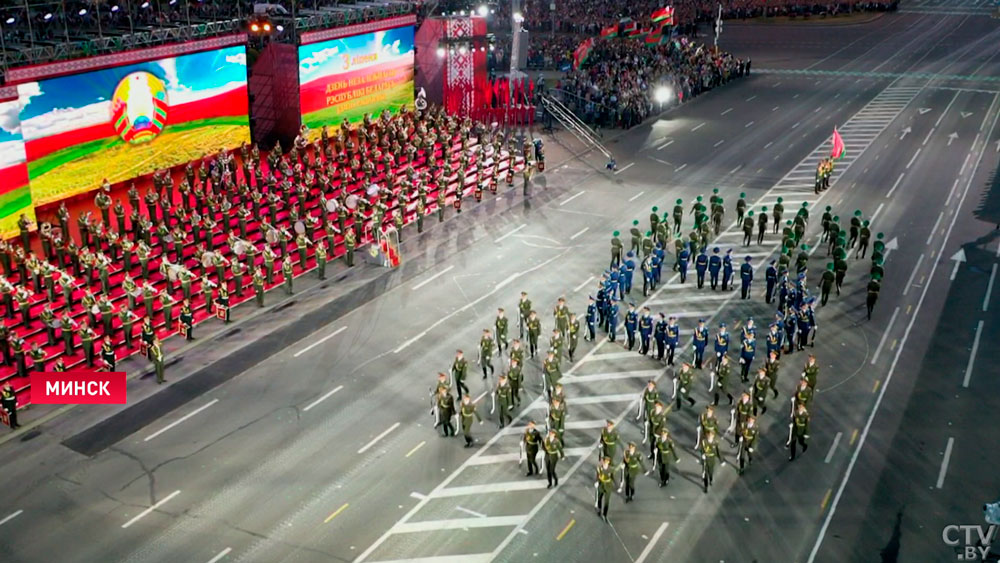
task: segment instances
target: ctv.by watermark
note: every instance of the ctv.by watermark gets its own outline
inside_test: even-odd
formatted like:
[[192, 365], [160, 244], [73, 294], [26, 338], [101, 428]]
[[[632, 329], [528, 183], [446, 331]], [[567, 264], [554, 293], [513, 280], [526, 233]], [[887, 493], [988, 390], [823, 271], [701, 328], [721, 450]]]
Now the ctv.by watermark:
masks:
[[[991, 544], [1000, 537], [1000, 501], [983, 505], [985, 525], [948, 525], [942, 529], [942, 542], [956, 550], [956, 558], [960, 561], [987, 561], [991, 554]], [[993, 553], [990, 560], [996, 560], [997, 553]]]

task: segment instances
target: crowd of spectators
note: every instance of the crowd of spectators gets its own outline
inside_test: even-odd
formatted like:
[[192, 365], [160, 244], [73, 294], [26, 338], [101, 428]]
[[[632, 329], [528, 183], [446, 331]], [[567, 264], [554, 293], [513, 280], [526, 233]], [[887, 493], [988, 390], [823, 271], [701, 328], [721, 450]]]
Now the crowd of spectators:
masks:
[[629, 128], [643, 121], [661, 103], [655, 99], [656, 90], [664, 86], [679, 100], [686, 100], [749, 72], [749, 63], [724, 52], [716, 53], [696, 42], [681, 38], [651, 48], [640, 41], [626, 40], [608, 40], [599, 42], [591, 52], [585, 65], [581, 68], [569, 72], [554, 85], [564, 102], [588, 123], [601, 127]]

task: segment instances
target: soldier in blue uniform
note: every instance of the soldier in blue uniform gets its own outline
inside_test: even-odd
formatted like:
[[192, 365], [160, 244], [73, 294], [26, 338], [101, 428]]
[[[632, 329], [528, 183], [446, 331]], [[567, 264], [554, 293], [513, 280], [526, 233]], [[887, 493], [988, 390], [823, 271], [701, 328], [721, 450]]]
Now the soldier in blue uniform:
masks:
[[744, 383], [748, 382], [749, 371], [755, 355], [756, 345], [755, 335], [751, 333], [744, 336], [742, 341], [740, 358], [741, 370], [741, 378]]
[[712, 256], [709, 258], [708, 269], [710, 276], [710, 283], [712, 290], [716, 290], [719, 282], [719, 274], [721, 269], [722, 263], [721, 257], [719, 255], [720, 249], [716, 246], [713, 250]]
[[643, 313], [639, 320], [639, 329], [641, 345], [640, 348], [640, 353], [645, 356], [649, 353], [650, 347], [650, 340], [653, 332], [654, 320], [648, 307], [643, 307]]
[[596, 301], [593, 296], [589, 296], [589, 301], [586, 316], [586, 322], [588, 333], [585, 339], [589, 341], [594, 341], [596, 337], [596, 329], [598, 321], [598, 314]]
[[607, 330], [609, 334], [609, 341], [615, 342], [616, 338], [617, 325], [618, 321], [619, 309], [616, 299], [611, 298], [608, 317], [608, 326]]
[[752, 259], [750, 256], [746, 256], [744, 264], [742, 264], [740, 273], [741, 277], [741, 299], [749, 299], [751, 283], [753, 279], [753, 267], [751, 263]]
[[705, 276], [708, 265], [708, 258], [703, 248], [697, 256], [695, 260], [696, 275], [697, 281], [697, 286], [700, 290], [704, 286]]
[[596, 304], [598, 317], [598, 325], [603, 329], [605, 325], [605, 319], [607, 311], [606, 305], [607, 297], [604, 283], [603, 281], [599, 283], [596, 300]]
[[699, 319], [697, 327], [694, 330], [693, 338], [694, 354], [694, 367], [699, 370], [703, 368], [704, 353], [707, 346], [709, 336], [709, 332], [705, 324], [705, 319]]
[[620, 278], [624, 281], [622, 299], [624, 299], [624, 294], [630, 294], [632, 286], [633, 276], [635, 268], [634, 253], [630, 251], [626, 255], [626, 259], [620, 271]]
[[629, 303], [629, 307], [625, 317], [625, 320], [624, 324], [627, 336], [627, 343], [626, 345], [627, 349], [631, 351], [634, 347], [635, 343], [635, 333], [638, 327], [638, 315], [635, 308], [635, 303]]
[[722, 290], [724, 291], [728, 290], [733, 274], [732, 256], [731, 258], [732, 249], [728, 249], [723, 261], [723, 273]]
[[662, 267], [665, 259], [665, 255], [661, 244], [657, 243], [652, 253], [654, 260], [652, 261], [655, 284], [659, 284], [661, 280]]
[[668, 320], [666, 331], [667, 361], [667, 365], [673, 366], [673, 362], [676, 348], [679, 343], [680, 329], [676, 321], [676, 317], [672, 316]]
[[785, 353], [789, 354], [793, 353], [795, 346], [795, 338], [798, 320], [794, 309], [790, 306], [785, 308], [784, 324], [787, 346]]
[[770, 304], [772, 301], [774, 290], [778, 277], [777, 270], [775, 266], [776, 261], [772, 259], [766, 270], [765, 276], [766, 282], [766, 303]]
[[728, 352], [730, 340], [730, 336], [726, 329], [726, 323], [720, 323], [714, 342], [714, 349], [716, 357], [716, 364], [715, 369], [717, 369], [722, 357], [726, 355]]
[[809, 336], [812, 330], [812, 324], [807, 305], [803, 305], [800, 309], [797, 319], [798, 338], [797, 347], [797, 351], [803, 351], [805, 346], [809, 344]]
[[665, 352], [667, 333], [667, 322], [664, 313], [660, 313], [659, 318], [654, 327], [654, 336], [657, 347], [657, 354], [656, 359], [659, 361], [663, 361]]
[[651, 256], [647, 256], [641, 263], [641, 269], [643, 276], [643, 296], [647, 296], [650, 291], [655, 290], [655, 282]]
[[690, 255], [688, 248], [686, 246], [680, 253], [678, 257], [678, 270], [680, 274], [680, 283], [685, 283], [687, 274], [688, 267], [688, 263]]

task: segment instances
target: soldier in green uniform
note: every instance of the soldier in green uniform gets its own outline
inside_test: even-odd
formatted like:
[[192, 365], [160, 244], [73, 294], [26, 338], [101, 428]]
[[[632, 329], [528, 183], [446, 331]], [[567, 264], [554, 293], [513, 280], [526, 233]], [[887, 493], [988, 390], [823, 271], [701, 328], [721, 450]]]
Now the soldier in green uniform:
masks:
[[[242, 297], [243, 293], [243, 279], [247, 269], [240, 259], [237, 258], [231, 261], [231, 273], [233, 274], [234, 282], [234, 295], [238, 298]], [[190, 299], [190, 291], [185, 295], [185, 299]], [[317, 250], [317, 257], [319, 254], [319, 250]], [[325, 259], [325, 252], [324, 254], [324, 261]], [[325, 260], [323, 264], [325, 267]]]
[[814, 355], [810, 355], [803, 369], [802, 377], [806, 379], [810, 388], [814, 390], [816, 386], [819, 370], [819, 366]]
[[230, 296], [225, 284], [223, 284], [219, 287], [216, 307], [217, 311], [217, 315], [221, 314], [223, 322], [227, 325], [230, 321]]
[[55, 315], [51, 308], [50, 304], [46, 303], [39, 317], [44, 327], [47, 337], [47, 346], [52, 347], [56, 345], [56, 339], [55, 328], [53, 325], [56, 319]]
[[607, 419], [605, 428], [602, 429], [600, 437], [601, 457], [603, 458], [614, 459], [618, 443], [620, 440], [619, 432], [615, 428], [615, 422]]
[[112, 304], [107, 295], [104, 293], [98, 301], [98, 307], [101, 314], [101, 317], [103, 329], [103, 335], [113, 337], [115, 332], [113, 324], [114, 314], [114, 309]]
[[558, 437], [555, 430], [550, 429], [542, 443], [542, 447], [544, 451], [546, 474], [548, 482], [547, 488], [558, 487], [558, 476], [556, 472], [557, 464], [559, 460], [565, 458], [561, 441]]
[[282, 262], [283, 285], [286, 295], [293, 295], [293, 265], [290, 257], [286, 255]]
[[116, 370], [117, 359], [114, 345], [110, 337], [106, 336], [103, 340], [101, 348], [101, 358], [105, 368], [107, 371], [112, 372]]
[[345, 249], [345, 261], [348, 267], [353, 267], [354, 263], [354, 252], [356, 244], [356, 238], [352, 230], [347, 230], [344, 234], [343, 240]]
[[548, 406], [548, 415], [547, 420], [548, 428], [555, 431], [559, 439], [561, 447], [564, 444], [564, 439], [565, 421], [567, 412], [566, 407], [561, 398], [553, 396]]
[[877, 274], [873, 274], [868, 284], [867, 289], [867, 300], [866, 298], [867, 316], [868, 320], [871, 320], [871, 315], [880, 291], [880, 282], [881, 276]]
[[569, 327], [569, 317], [570, 313], [564, 297], [559, 297], [553, 312], [556, 328], [563, 337], [566, 337]]
[[510, 382], [512, 399], [515, 406], [520, 406], [521, 400], [520, 396], [523, 380], [523, 373], [520, 363], [517, 359], [512, 357], [510, 361], [510, 366], [507, 375], [508, 381]]
[[683, 214], [683, 203], [682, 199], [677, 199], [673, 208], [672, 213], [674, 222], [673, 227], [675, 233], [680, 234], [682, 228]]
[[10, 426], [13, 431], [20, 427], [17, 418], [17, 400], [16, 395], [9, 381], [0, 388], [0, 407], [7, 412]]
[[810, 416], [804, 404], [799, 404], [793, 412], [789, 426], [789, 437], [785, 447], [790, 447], [790, 452], [789, 461], [794, 460], [796, 453], [796, 445], [801, 446], [803, 455], [808, 449], [809, 428]]
[[538, 341], [541, 330], [541, 323], [535, 311], [531, 309], [526, 321], [528, 336], [530, 357], [533, 358], [536, 356], [538, 349]]
[[668, 484], [670, 476], [670, 464], [679, 462], [679, 459], [676, 453], [674, 444], [670, 436], [667, 428], [663, 426], [655, 440], [655, 453], [653, 470], [658, 470], [659, 483], [658, 486], [663, 487]]
[[743, 220], [743, 235], [744, 233], [743, 242], [743, 246], [749, 246], [751, 242], [753, 233], [754, 223], [753, 215], [753, 211], [751, 211], [747, 213], [747, 216]]
[[738, 437], [738, 448], [737, 455], [739, 462], [739, 474], [743, 474], [744, 470], [752, 464], [752, 457], [756, 450], [759, 434], [759, 429], [756, 423], [755, 417], [749, 415]]
[[634, 220], [633, 225], [630, 230], [631, 242], [630, 248], [630, 252], [636, 253], [639, 252], [640, 247], [642, 240], [642, 236], [641, 232], [638, 227], [639, 223], [639, 220]]
[[455, 430], [452, 421], [455, 411], [454, 400], [451, 394], [445, 389], [438, 390], [437, 401], [438, 425], [442, 426], [444, 437], [455, 436]]
[[424, 218], [426, 211], [425, 202], [424, 204], [424, 200], [418, 201], [416, 208], [416, 221], [418, 230], [418, 234], [423, 232]]
[[783, 198], [779, 197], [772, 210], [772, 214], [774, 227], [773, 230], [773, 234], [777, 234], [782, 224], [782, 217], [784, 209], [783, 202]]
[[133, 327], [134, 321], [138, 318], [130, 309], [122, 307], [118, 310], [118, 315], [124, 335], [124, 346], [129, 349], [133, 346], [132, 342], [133, 336]]
[[93, 367], [95, 354], [94, 353], [94, 339], [96, 338], [96, 334], [85, 322], [80, 329], [80, 337], [82, 346], [84, 353], [85, 363], [87, 367]]
[[709, 487], [713, 481], [716, 461], [720, 458], [720, 455], [717, 436], [713, 433], [709, 432], [703, 438], [699, 446], [699, 451], [703, 467], [703, 492], [707, 493]]
[[151, 285], [147, 283], [142, 288], [142, 293], [146, 316], [146, 318], [152, 318], [154, 313], [154, 300], [159, 292]]
[[495, 320], [495, 340], [497, 347], [497, 352], [499, 356], [505, 348], [509, 349], [508, 334], [508, 320], [505, 316], [504, 308], [499, 308]]
[[658, 207], [655, 206], [651, 208], [651, 212], [649, 216], [650, 226], [650, 231], [656, 232], [659, 222]]
[[165, 327], [168, 331], [172, 329], [173, 321], [173, 314], [172, 316], [174, 301], [167, 292], [160, 292], [159, 298], [163, 315]]
[[483, 380], [487, 379], [487, 370], [491, 376], [494, 372], [494, 368], [492, 364], [492, 357], [495, 345], [492, 332], [488, 329], [484, 329], [481, 338], [479, 345], [479, 363], [482, 368], [483, 374]]
[[614, 231], [612, 240], [611, 241], [611, 263], [610, 267], [613, 268], [617, 267], [621, 263], [622, 257], [622, 252], [623, 244], [619, 237], [619, 231]]
[[676, 401], [676, 407], [679, 411], [683, 403], [681, 403], [682, 399], [687, 400], [693, 407], [696, 401], [690, 397], [690, 393], [693, 380], [693, 371], [691, 365], [685, 362], [677, 372], [674, 378], [674, 389], [672, 398]]
[[542, 443], [542, 437], [536, 428], [534, 420], [528, 422], [524, 433], [521, 440], [521, 459], [527, 461], [527, 471], [526, 476], [531, 476], [540, 473], [537, 463], [537, 456], [540, 444]]
[[190, 341], [194, 339], [193, 334], [193, 313], [189, 299], [184, 299], [179, 317], [179, 322], [183, 330], [182, 330], [186, 340]]
[[483, 421], [477, 410], [476, 405], [467, 393], [462, 399], [459, 410], [460, 423], [462, 428], [465, 443], [464, 447], [468, 448], [473, 445], [473, 439], [471, 433], [471, 429], [474, 417], [481, 425]]
[[635, 488], [635, 481], [640, 472], [645, 472], [645, 466], [634, 442], [630, 442], [623, 456], [621, 466], [623, 473], [623, 483], [626, 503], [630, 502], [634, 500]]
[[76, 325], [75, 321], [64, 311], [63, 315], [61, 316], [60, 323], [61, 335], [64, 342], [64, 356], [72, 356], [74, 352], [74, 333]]
[[610, 497], [614, 488], [614, 472], [611, 466], [611, 459], [608, 457], [602, 457], [596, 471], [595, 486], [596, 497], [595, 502], [595, 508], [599, 517], [606, 522]]
[[859, 233], [858, 244], [858, 248], [856, 252], [855, 259], [864, 258], [866, 254], [871, 236], [870, 221], [866, 219], [863, 223]]
[[28, 352], [28, 356], [31, 358], [33, 366], [33, 370], [37, 372], [45, 372], [45, 364], [46, 354], [37, 341], [32, 343], [30, 350]]
[[316, 259], [318, 279], [323, 280], [327, 279], [325, 273], [328, 254], [326, 248], [325, 242], [321, 241], [316, 246], [316, 250], [315, 255]]
[[719, 427], [715, 414], [713, 405], [707, 405], [705, 411], [699, 416], [699, 423], [697, 433], [696, 449], [703, 438], [710, 433], [719, 436]]
[[261, 308], [264, 307], [264, 295], [265, 279], [263, 273], [259, 267], [253, 274], [252, 283], [254, 289], [257, 306]]
[[836, 277], [835, 270], [835, 263], [828, 263], [826, 269], [822, 274], [819, 286], [821, 290], [821, 304], [826, 305], [828, 301], [829, 295], [834, 285]]
[[532, 304], [526, 292], [521, 292], [520, 300], [518, 306], [519, 320], [520, 332], [519, 336], [523, 339], [525, 335], [525, 329], [527, 322], [527, 320], [532, 310]]
[[802, 405], [809, 407], [813, 396], [813, 391], [811, 387], [809, 387], [807, 379], [803, 376], [801, 377], [792, 397], [793, 411], [797, 406]]
[[569, 324], [567, 342], [567, 347], [568, 357], [571, 362], [574, 361], [574, 356], [578, 343], [579, 339], [580, 323], [575, 314], [570, 314], [569, 319]]
[[156, 381], [159, 385], [166, 381], [164, 375], [164, 356], [160, 340], [154, 337], [151, 345], [149, 351], [150, 360], [152, 361], [156, 377]]
[[770, 386], [770, 382], [764, 367], [760, 367], [757, 371], [757, 375], [752, 382], [752, 395], [754, 403], [753, 412], [755, 416], [766, 413], [767, 409], [766, 405], [767, 393]]
[[470, 391], [464, 382], [467, 374], [467, 361], [464, 357], [463, 351], [459, 349], [456, 352], [455, 358], [451, 367], [451, 372], [456, 390], [459, 394], [468, 394]]
[[770, 388], [775, 399], [778, 396], [777, 383], [780, 367], [780, 363], [777, 350], [771, 350], [765, 359], [765, 372], [768, 378]]
[[550, 351], [543, 363], [542, 369], [544, 384], [547, 396], [551, 398], [551, 393], [553, 388], [559, 381], [562, 375], [558, 360], [555, 357], [554, 353]]
[[443, 222], [446, 205], [446, 191], [443, 186], [439, 186], [437, 193], [436, 206], [437, 204], [437, 214], [439, 222]]
[[156, 338], [154, 329], [151, 318], [145, 316], [140, 332], [141, 341], [146, 348], [146, 355], [147, 359], [152, 359], [151, 351], [153, 343]]
[[557, 329], [553, 327], [552, 334], [550, 337], [549, 350], [553, 352], [557, 361], [561, 363], [562, 357], [562, 353], [564, 345], [564, 341], [562, 333]]
[[714, 392], [714, 400], [713, 405], [717, 406], [721, 395], [724, 394], [728, 399], [731, 406], [733, 402], [733, 397], [729, 391], [728, 386], [728, 382], [731, 371], [731, 366], [727, 355], [722, 355], [717, 363], [716, 368], [711, 374], [712, 380], [710, 387], [710, 392]]

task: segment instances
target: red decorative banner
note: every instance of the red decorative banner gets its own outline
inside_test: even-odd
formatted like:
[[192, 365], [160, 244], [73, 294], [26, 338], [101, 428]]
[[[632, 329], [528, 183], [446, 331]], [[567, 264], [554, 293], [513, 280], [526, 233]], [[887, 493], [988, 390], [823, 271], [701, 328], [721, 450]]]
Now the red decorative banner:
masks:
[[48, 372], [34, 373], [30, 374], [31, 390], [31, 401], [35, 404], [126, 404], [126, 372], [102, 372], [86, 370], [76, 370], [64, 372]]

